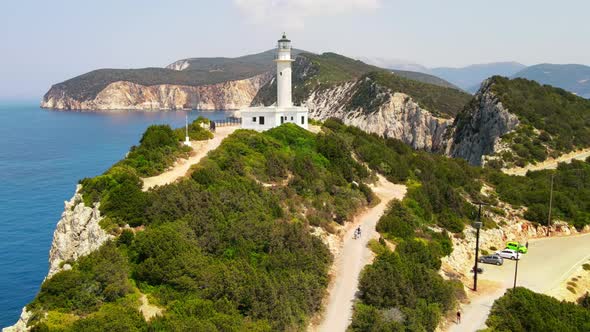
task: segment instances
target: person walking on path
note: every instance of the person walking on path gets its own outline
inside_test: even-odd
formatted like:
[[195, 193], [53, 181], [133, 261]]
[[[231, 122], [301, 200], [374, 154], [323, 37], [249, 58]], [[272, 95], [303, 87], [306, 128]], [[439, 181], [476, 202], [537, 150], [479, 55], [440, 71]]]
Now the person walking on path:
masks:
[[529, 242], [527, 240], [525, 246], [528, 251], [529, 246]]
[[461, 312], [459, 311], [458, 310], [456, 314], [457, 318], [457, 324], [460, 324], [461, 322]]

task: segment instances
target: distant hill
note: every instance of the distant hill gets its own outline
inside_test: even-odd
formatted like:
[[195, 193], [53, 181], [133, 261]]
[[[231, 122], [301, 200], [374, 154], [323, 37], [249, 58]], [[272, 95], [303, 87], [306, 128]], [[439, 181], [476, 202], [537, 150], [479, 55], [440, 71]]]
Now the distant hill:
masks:
[[550, 85], [564, 89], [585, 98], [590, 98], [590, 67], [588, 66], [576, 64], [566, 64], [562, 65], [558, 64], [540, 64], [538, 65], [530, 66], [516, 73], [512, 77], [518, 77], [536, 81], [542, 84]]
[[459, 68], [444, 67], [432, 68], [429, 72], [436, 76], [448, 81], [466, 91], [474, 93], [479, 89], [481, 82], [490, 77], [496, 75], [509, 77], [526, 67], [525, 65], [515, 62], [496, 62], [498, 63], [476, 64]]
[[416, 72], [426, 73], [430, 73], [430, 69], [422, 65], [410, 61], [398, 59], [391, 59], [379, 57], [358, 57], [358, 59], [366, 63], [383, 68], [387, 68], [397, 70], [409, 71]]
[[405, 70], [392, 69], [391, 71], [395, 74], [406, 78], [443, 87], [453, 88], [454, 89], [461, 90], [459, 87], [443, 79], [436, 76], [425, 73]]
[[[450, 118], [460, 111], [470, 98], [470, 95], [462, 91], [448, 82], [431, 75], [416, 72], [384, 69], [344, 56], [334, 53], [312, 54], [304, 53], [299, 55], [294, 65], [294, 101], [303, 102], [309, 98], [311, 94], [319, 89], [326, 89], [345, 82], [353, 82], [362, 83], [363, 80], [373, 82], [369, 85], [358, 84], [356, 90], [349, 92], [355, 95], [347, 103], [346, 107], [361, 107], [366, 110], [373, 109], [375, 101], [380, 101], [376, 94], [378, 89], [384, 88], [396, 92], [401, 92], [410, 96], [421, 105], [436, 115]], [[272, 104], [276, 98], [276, 84], [272, 82], [262, 88], [253, 104]], [[378, 84], [379, 88], [373, 88], [372, 83]]]
[[[222, 57], [209, 57], [189, 58], [176, 61], [165, 68], [180, 71], [188, 71], [192, 70], [211, 71], [238, 72], [244, 71], [246, 69], [256, 71], [267, 71], [275, 68], [273, 61], [277, 50], [272, 49], [264, 52], [232, 58]], [[299, 49], [292, 49], [292, 54], [294, 57], [303, 52], [310, 53]]]
[[[259, 88], [272, 78], [275, 72], [275, 49], [234, 58], [218, 57], [181, 59], [163, 68], [121, 69], [98, 69], [54, 85], [44, 96], [41, 106], [46, 108], [65, 109], [92, 109], [97, 110], [120, 109], [150, 109], [185, 109], [189, 108], [208, 109], [238, 109], [249, 105]], [[338, 70], [331, 71], [328, 62], [322, 71], [327, 71], [335, 80], [350, 79], [369, 72], [384, 69], [332, 53], [326, 53], [323, 58], [331, 58], [331, 64], [337, 64]], [[432, 76], [410, 71], [394, 71], [398, 76], [445, 87], [455, 87], [448, 82]], [[293, 49], [293, 57], [306, 53], [311, 58], [314, 54], [297, 49]]]
[[[111, 83], [122, 81], [130, 82], [146, 86], [152, 86], [166, 84], [190, 86], [198, 86], [236, 80], [246, 79], [269, 71], [273, 68], [274, 49], [260, 53], [233, 58], [218, 57], [214, 58], [193, 58], [176, 61], [165, 68], [117, 69], [99, 69], [73, 78], [53, 86], [56, 90], [66, 91], [69, 97], [78, 100], [92, 100]], [[302, 50], [293, 50], [297, 55]]]

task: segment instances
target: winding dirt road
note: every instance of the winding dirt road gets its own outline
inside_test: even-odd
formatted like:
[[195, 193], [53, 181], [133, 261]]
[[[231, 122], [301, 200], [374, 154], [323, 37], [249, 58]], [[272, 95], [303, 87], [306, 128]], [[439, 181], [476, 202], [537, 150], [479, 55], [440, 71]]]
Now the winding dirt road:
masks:
[[179, 159], [172, 168], [161, 174], [156, 176], [143, 179], [143, 186], [142, 190], [146, 191], [154, 187], [169, 184], [186, 175], [191, 166], [199, 163], [202, 158], [206, 156], [208, 152], [217, 148], [225, 138], [235, 131], [240, 126], [230, 126], [226, 127], [218, 127], [212, 139], [205, 141], [190, 141], [194, 152], [188, 159]]
[[[538, 239], [529, 241], [529, 252], [519, 261], [517, 284], [540, 293], [549, 293], [553, 291], [572, 275], [579, 266], [590, 259], [590, 234]], [[515, 262], [510, 260], [504, 260], [504, 266], [498, 266], [482, 264], [484, 271], [479, 278], [483, 283], [478, 288], [478, 296], [474, 296], [469, 304], [462, 308], [462, 323], [450, 325], [449, 332], [470, 332], [485, 328], [485, 323], [493, 302], [504, 294], [505, 290], [513, 286]]]
[[506, 169], [501, 170], [506, 174], [510, 175], [525, 176], [528, 171], [535, 171], [547, 169], [556, 169], [559, 162], [560, 163], [571, 163], [572, 160], [584, 160], [590, 156], [590, 147], [589, 149], [585, 149], [571, 152], [563, 155], [555, 159], [550, 159], [543, 162], [532, 165], [528, 165], [524, 167], [520, 168], [521, 167]]
[[[373, 255], [367, 244], [370, 239], [377, 239], [379, 235], [375, 228], [378, 220], [383, 214], [389, 202], [393, 199], [403, 199], [406, 193], [406, 186], [393, 184], [380, 175], [376, 185], [371, 187], [375, 194], [380, 198], [381, 202], [358, 216], [343, 237], [342, 248], [339, 255], [335, 257], [333, 269], [335, 273], [328, 292], [328, 299], [323, 317], [319, 326], [310, 327], [311, 331], [327, 331], [332, 332], [345, 331], [350, 323], [354, 301], [358, 287], [358, 279], [362, 268], [373, 260]], [[363, 233], [360, 239], [353, 239], [354, 231], [359, 224]]]

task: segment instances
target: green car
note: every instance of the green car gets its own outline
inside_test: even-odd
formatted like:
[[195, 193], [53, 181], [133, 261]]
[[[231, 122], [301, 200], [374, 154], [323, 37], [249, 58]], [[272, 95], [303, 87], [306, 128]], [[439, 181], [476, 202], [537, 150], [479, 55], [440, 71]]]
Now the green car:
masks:
[[507, 242], [506, 247], [506, 248], [526, 254], [528, 251], [527, 247], [518, 243], [519, 242]]

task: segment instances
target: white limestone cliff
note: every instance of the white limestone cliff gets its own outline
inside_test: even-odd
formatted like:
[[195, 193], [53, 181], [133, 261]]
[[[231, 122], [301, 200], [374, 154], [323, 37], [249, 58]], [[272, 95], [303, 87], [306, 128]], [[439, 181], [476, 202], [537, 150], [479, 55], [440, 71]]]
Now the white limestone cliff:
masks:
[[470, 164], [477, 165], [482, 165], [484, 156], [493, 154], [501, 148], [501, 137], [506, 134], [516, 129], [519, 124], [518, 117], [514, 114], [509, 112], [499, 100], [492, 90], [492, 83], [489, 78], [482, 86], [473, 99], [467, 107], [465, 112], [461, 114], [456, 118], [452, 131], [448, 135], [452, 139], [446, 152], [449, 156], [466, 159]]
[[[99, 209], [99, 204], [95, 204], [93, 208], [85, 206], [80, 191], [82, 185], [78, 185], [75, 193], [71, 200], [65, 202], [65, 207], [61, 217], [56, 226], [51, 247], [49, 254], [49, 271], [46, 278], [49, 278], [63, 269], [67, 269], [70, 266], [66, 262], [76, 261], [79, 257], [87, 255], [96, 250], [113, 236], [108, 234], [100, 227], [99, 223], [102, 218]], [[3, 329], [2, 332], [21, 332], [28, 331], [26, 324], [30, 318], [31, 313], [23, 308], [20, 318], [15, 325]]]
[[230, 110], [243, 108], [249, 106], [261, 87], [271, 79], [272, 75], [267, 73], [241, 80], [227, 81], [222, 83], [198, 86], [193, 86], [166, 84], [147, 86], [125, 81], [112, 82], [99, 92], [94, 98], [86, 100], [80, 100], [73, 97], [66, 91], [58, 85], [52, 87], [44, 97], [41, 103], [41, 107], [46, 108], [64, 110], [171, 110], [190, 109], [213, 110]]
[[341, 119], [345, 124], [355, 126], [369, 133], [375, 133], [382, 137], [399, 139], [416, 149], [435, 151], [445, 144], [444, 138], [445, 132], [452, 123], [452, 119], [445, 119], [437, 117], [423, 108], [409, 96], [403, 93], [388, 90], [380, 95], [379, 99], [383, 101], [375, 110], [367, 110], [360, 107], [350, 109], [348, 102], [360, 82], [355, 81], [338, 85], [325, 89], [319, 89], [311, 93], [305, 102], [310, 112], [310, 117], [319, 120], [324, 120], [332, 117]]
[[85, 206], [80, 191], [82, 185], [78, 185], [76, 192], [70, 201], [65, 202], [65, 208], [61, 218], [57, 224], [54, 234], [49, 256], [49, 267], [48, 278], [61, 270], [61, 264], [69, 261], [73, 261], [96, 250], [113, 236], [106, 233], [99, 224], [101, 218], [98, 202], [93, 208]]

